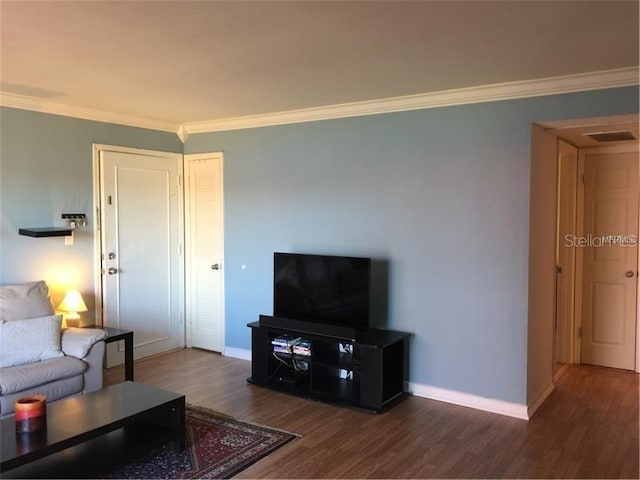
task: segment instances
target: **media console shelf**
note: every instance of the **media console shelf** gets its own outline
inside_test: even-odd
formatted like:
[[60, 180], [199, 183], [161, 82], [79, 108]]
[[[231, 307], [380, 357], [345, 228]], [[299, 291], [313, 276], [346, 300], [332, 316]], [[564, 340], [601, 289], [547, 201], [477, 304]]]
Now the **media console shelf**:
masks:
[[[252, 331], [252, 376], [248, 379], [250, 383], [313, 399], [351, 406], [379, 413], [393, 401], [399, 399], [404, 393], [404, 387], [408, 372], [408, 333], [388, 330], [370, 329], [355, 332], [355, 338], [348, 339], [341, 336], [333, 336], [322, 327], [318, 330], [298, 325], [295, 321], [282, 323], [287, 326], [278, 327], [274, 317], [261, 316], [262, 322], [253, 322], [248, 324]], [[282, 344], [298, 345], [297, 349], [282, 348]]]

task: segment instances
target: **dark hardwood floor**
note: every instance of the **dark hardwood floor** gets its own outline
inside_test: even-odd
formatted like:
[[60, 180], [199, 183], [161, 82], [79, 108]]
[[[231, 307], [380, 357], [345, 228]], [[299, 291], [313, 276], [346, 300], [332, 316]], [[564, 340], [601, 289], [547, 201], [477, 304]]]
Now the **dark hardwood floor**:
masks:
[[[570, 367], [557, 383], [556, 389], [529, 422], [499, 415], [410, 396], [383, 414], [372, 414], [293, 397], [248, 384], [245, 379], [250, 375], [250, 363], [195, 349], [186, 349], [136, 362], [136, 381], [185, 394], [187, 402], [211, 408], [239, 419], [293, 432], [301, 436], [239, 474], [240, 478], [639, 478], [639, 376], [631, 372], [582, 365]], [[105, 371], [105, 384], [114, 384], [124, 379], [123, 367], [116, 367]]]

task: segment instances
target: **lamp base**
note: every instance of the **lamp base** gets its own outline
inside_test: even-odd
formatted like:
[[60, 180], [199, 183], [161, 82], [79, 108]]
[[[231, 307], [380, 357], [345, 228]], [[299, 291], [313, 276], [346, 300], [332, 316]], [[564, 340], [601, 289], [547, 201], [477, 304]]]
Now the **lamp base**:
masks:
[[72, 327], [80, 327], [80, 319], [71, 319], [67, 318], [66, 320], [65, 318], [65, 324], [67, 328]]

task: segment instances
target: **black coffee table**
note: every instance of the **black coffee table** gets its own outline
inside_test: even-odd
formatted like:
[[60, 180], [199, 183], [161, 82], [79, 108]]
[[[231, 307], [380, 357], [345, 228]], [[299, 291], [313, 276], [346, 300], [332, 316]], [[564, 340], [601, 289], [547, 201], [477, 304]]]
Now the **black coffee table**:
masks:
[[[75, 446], [88, 444], [94, 440], [100, 439], [123, 452], [130, 448], [123, 441], [139, 449], [149, 443], [149, 448], [160, 441], [174, 440], [176, 449], [183, 450], [185, 445], [185, 396], [142, 384], [126, 381], [89, 394], [70, 398], [47, 405], [47, 431], [16, 435], [14, 416], [1, 419], [1, 473], [26, 465]], [[72, 453], [65, 451], [65, 461], [87, 460], [87, 452]], [[109, 454], [99, 446], [101, 456]], [[118, 430], [118, 437], [113, 436]]]

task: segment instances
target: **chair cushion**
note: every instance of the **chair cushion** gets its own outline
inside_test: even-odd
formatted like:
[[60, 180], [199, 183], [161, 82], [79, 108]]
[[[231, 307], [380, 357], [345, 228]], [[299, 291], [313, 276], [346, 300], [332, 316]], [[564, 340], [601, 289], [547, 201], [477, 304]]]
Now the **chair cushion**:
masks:
[[88, 369], [87, 363], [74, 357], [65, 356], [62, 357], [24, 365], [4, 368], [0, 369], [0, 392], [2, 395], [9, 394], [24, 390], [51, 382], [57, 380], [71, 377], [82, 374]]
[[41, 281], [22, 283], [24, 284], [0, 286], [0, 320], [4, 320], [8, 321], [13, 320], [39, 317], [51, 315], [54, 313], [53, 307], [49, 295], [49, 290], [45, 282]]
[[10, 367], [63, 356], [61, 349], [61, 329], [62, 315], [51, 315], [45, 317], [8, 321], [0, 320], [0, 367]]

